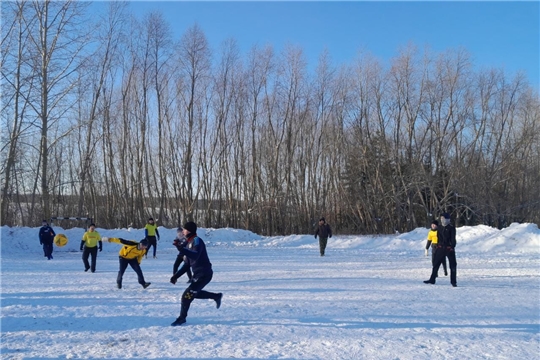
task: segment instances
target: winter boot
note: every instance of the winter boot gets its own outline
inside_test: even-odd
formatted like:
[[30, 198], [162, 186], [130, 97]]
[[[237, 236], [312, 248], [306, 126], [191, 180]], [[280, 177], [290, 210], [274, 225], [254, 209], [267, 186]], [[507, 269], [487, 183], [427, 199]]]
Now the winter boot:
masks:
[[223, 294], [222, 293], [218, 293], [217, 298], [215, 300], [216, 304], [216, 308], [219, 309], [221, 305], [221, 302]]
[[178, 317], [172, 324], [171, 322], [171, 326], [179, 326], [185, 323], [186, 323], [186, 319], [184, 318]]

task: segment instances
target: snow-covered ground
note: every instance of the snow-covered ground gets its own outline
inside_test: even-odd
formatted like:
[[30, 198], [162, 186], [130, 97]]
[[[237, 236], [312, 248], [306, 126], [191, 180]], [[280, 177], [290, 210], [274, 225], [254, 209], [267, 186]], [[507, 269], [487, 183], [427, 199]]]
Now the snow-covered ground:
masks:
[[[54, 249], [53, 260], [45, 259], [37, 236], [39, 228], [1, 227], [1, 359], [77, 358], [82, 359], [167, 358], [340, 359], [538, 359], [540, 346], [540, 231], [535, 224], [514, 224], [500, 231], [486, 226], [462, 227], [457, 229], [458, 288], [451, 287], [448, 277], [441, 276], [435, 285], [423, 284], [430, 274], [430, 257], [423, 256], [428, 229], [418, 229], [406, 234], [387, 236], [335, 236], [329, 240], [326, 257], [318, 256], [318, 244], [311, 234], [282, 237], [263, 237], [247, 231], [231, 229], [200, 229], [199, 235], [206, 241], [215, 276], [206, 290], [225, 293], [219, 311], [212, 300], [194, 300], [187, 323], [179, 328], [170, 326], [180, 312], [179, 297], [187, 285], [185, 276], [175, 285], [168, 283], [177, 251], [171, 244], [176, 234], [175, 229], [159, 228], [158, 259], [143, 259], [142, 269], [151, 286], [145, 290], [138, 284], [135, 272], [127, 268], [123, 290], [116, 289], [119, 244], [105, 243], [98, 257], [96, 273], [84, 272], [79, 247], [84, 229], [54, 230], [69, 236], [68, 246]], [[141, 240], [143, 229], [98, 230], [102, 235]]]

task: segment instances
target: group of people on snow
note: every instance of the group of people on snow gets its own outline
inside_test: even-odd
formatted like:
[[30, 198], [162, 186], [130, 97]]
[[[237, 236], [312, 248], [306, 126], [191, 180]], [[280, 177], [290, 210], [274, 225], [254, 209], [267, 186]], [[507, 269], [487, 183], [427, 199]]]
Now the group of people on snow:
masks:
[[[197, 234], [197, 224], [190, 221], [177, 229], [177, 235], [172, 244], [178, 249], [178, 254], [173, 266], [173, 274], [169, 281], [174, 285], [182, 275], [187, 274], [189, 285], [182, 294], [180, 314], [171, 325], [176, 326], [186, 323], [189, 308], [194, 299], [211, 299], [215, 301], [216, 308], [220, 308], [223, 294], [210, 292], [202, 289], [209, 284], [213, 276], [213, 272], [204, 241]], [[123, 245], [119, 252], [119, 269], [117, 277], [117, 289], [122, 289], [123, 274], [129, 265], [137, 275], [139, 284], [145, 289], [152, 284], [146, 281], [140, 265], [143, 258], [147, 256], [150, 246], [154, 246], [153, 258], [156, 258], [156, 245], [159, 240], [159, 230], [151, 217], [145, 227], [145, 238], [139, 241], [130, 240], [112, 237], [103, 237], [96, 231], [94, 223], [90, 224], [81, 241], [80, 249], [83, 253], [82, 257], [85, 273], [90, 269], [93, 274], [96, 269], [97, 252], [102, 250], [102, 241]], [[39, 238], [44, 250], [45, 256], [52, 259], [52, 246], [54, 239], [55, 233], [45, 219], [40, 229]], [[88, 262], [90, 256], [92, 262]]]
[[[188, 278], [188, 286], [182, 294], [180, 316], [170, 325], [177, 326], [185, 323], [191, 303], [195, 299], [211, 299], [215, 301], [216, 308], [220, 308], [223, 294], [210, 292], [202, 289], [212, 281], [213, 272], [204, 241], [197, 234], [197, 224], [190, 221], [177, 229], [177, 236], [172, 243], [179, 251], [173, 266], [173, 274], [169, 281], [174, 285], [181, 276], [186, 274]], [[107, 237], [102, 238], [95, 228], [96, 224], [92, 223], [82, 237], [80, 249], [83, 253], [82, 258], [86, 273], [89, 269], [93, 274], [96, 269], [97, 252], [102, 250], [102, 240], [123, 245], [119, 252], [119, 269], [117, 277], [117, 288], [122, 290], [122, 282], [125, 271], [129, 265], [137, 275], [139, 284], [145, 289], [152, 284], [146, 281], [140, 265], [143, 257], [147, 257], [149, 247], [153, 246], [153, 258], [156, 258], [157, 242], [160, 238], [159, 232], [153, 218], [149, 218], [148, 222], [145, 226], [145, 238], [138, 242], [121, 238]], [[430, 284], [435, 284], [440, 266], [443, 266], [445, 276], [448, 275], [446, 261], [447, 257], [450, 269], [450, 283], [456, 288], [457, 265], [455, 253], [456, 241], [456, 229], [450, 222], [450, 216], [447, 212], [440, 216], [440, 226], [437, 220], [432, 221], [425, 249], [426, 257], [431, 246], [432, 252], [432, 272], [430, 278], [423, 283]], [[52, 259], [53, 244], [55, 232], [44, 219], [39, 232], [40, 243], [43, 247], [45, 258]], [[315, 238], [319, 237], [319, 246], [320, 256], [324, 256], [328, 240], [332, 235], [331, 227], [326, 223], [325, 218], [321, 216], [315, 230]], [[87, 261], [91, 256], [91, 262]]]

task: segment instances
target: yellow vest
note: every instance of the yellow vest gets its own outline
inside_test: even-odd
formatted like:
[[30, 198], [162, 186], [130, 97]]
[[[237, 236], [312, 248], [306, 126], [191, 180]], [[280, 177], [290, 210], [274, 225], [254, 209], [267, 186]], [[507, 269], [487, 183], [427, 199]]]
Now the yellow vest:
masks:
[[435, 230], [431, 229], [428, 234], [428, 241], [431, 240], [432, 244], [438, 244], [437, 230]]
[[150, 236], [155, 236], [156, 234], [157, 225], [155, 224], [148, 224], [148, 222], [145, 226], [145, 230], [146, 229], [148, 233], [147, 235]]
[[[138, 249], [138, 243], [134, 241], [133, 240], [134, 245], [125, 245], [121, 248], [119, 252], [119, 256], [126, 259], [133, 259], [137, 258], [138, 263], [140, 264], [144, 255], [145, 255], [146, 251], [146, 249]], [[119, 243], [122, 244], [122, 243], [119, 238], [109, 238], [109, 242]]]
[[89, 248], [91, 248], [96, 247], [101, 238], [100, 234], [96, 231], [90, 232], [92, 231], [88, 231], [84, 233], [82, 240], [85, 241], [85, 246]]

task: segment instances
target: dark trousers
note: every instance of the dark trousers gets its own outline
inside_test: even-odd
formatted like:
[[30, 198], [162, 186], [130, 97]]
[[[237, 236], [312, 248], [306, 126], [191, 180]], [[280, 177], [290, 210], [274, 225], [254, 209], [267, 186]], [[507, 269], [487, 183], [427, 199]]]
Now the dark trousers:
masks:
[[[435, 266], [436, 260], [435, 262], [437, 246], [436, 245], [432, 245], [431, 247], [432, 251], [432, 266]], [[443, 258], [442, 264], [444, 271], [445, 275], [448, 273], [447, 270], [446, 258]], [[437, 275], [438, 277], [438, 272]]]
[[326, 237], [319, 237], [319, 241], [320, 253], [321, 256], [324, 256], [326, 247], [327, 245], [328, 238]]
[[53, 248], [53, 243], [51, 242], [44, 242], [43, 245], [44, 256], [48, 258], [48, 259], [52, 258]]
[[452, 285], [457, 285], [457, 263], [454, 249], [450, 249], [439, 247], [436, 250], [435, 259], [435, 263], [434, 263], [431, 276], [429, 280], [430, 282], [435, 283], [438, 271], [441, 265], [446, 258], [448, 258], [449, 265], [450, 269], [450, 280]]
[[145, 280], [142, 271], [138, 262], [137, 258], [131, 259], [127, 259], [120, 257], [119, 258], [119, 270], [117, 278], [117, 285], [121, 286], [122, 284], [123, 275], [129, 264], [138, 276], [138, 283], [142, 285], [146, 284], [145, 283]]
[[154, 258], [156, 255], [157, 245], [156, 236], [147, 236], [148, 242], [148, 246], [146, 250], [146, 255], [150, 252], [150, 248], [153, 247], [153, 254]]
[[[180, 267], [181, 264], [184, 260], [184, 256], [180, 254], [178, 254], [176, 259], [173, 265], [173, 275], [176, 274], [176, 273]], [[186, 272], [187, 275], [190, 280], [192, 279], [192, 275], [191, 270], [189, 267]]]
[[[84, 246], [82, 257], [83, 262], [85, 267], [85, 271], [89, 269], [92, 271], [90, 272], [95, 272], [96, 268], [96, 260], [97, 256], [98, 248], [97, 246], [93, 247], [88, 247]], [[91, 257], [91, 264], [89, 264], [88, 259], [90, 255]]]
[[195, 299], [209, 299], [218, 300], [218, 294], [202, 290], [212, 279], [213, 274], [212, 272], [193, 281], [184, 292], [181, 301], [181, 305], [180, 318], [186, 320], [188, 312], [191, 302]]

